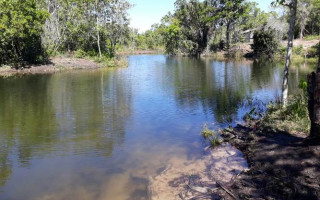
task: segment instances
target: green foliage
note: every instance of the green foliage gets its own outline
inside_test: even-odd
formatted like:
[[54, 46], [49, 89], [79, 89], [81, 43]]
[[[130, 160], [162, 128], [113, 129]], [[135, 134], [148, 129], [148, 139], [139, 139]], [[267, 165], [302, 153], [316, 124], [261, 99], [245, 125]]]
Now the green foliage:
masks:
[[206, 51], [212, 51], [228, 49], [233, 42], [233, 44], [244, 41], [245, 36], [243, 32], [244, 30], [257, 28], [266, 23], [269, 17], [269, 14], [265, 13], [258, 8], [256, 3], [249, 2], [245, 0], [233, 0], [215, 1], [207, 0], [203, 1], [195, 0], [177, 0], [175, 3], [175, 11], [173, 15], [169, 14], [163, 18], [162, 23], [163, 29], [162, 33], [167, 53], [172, 54], [181, 53], [185, 55], [197, 56]]
[[263, 55], [265, 55], [268, 57], [272, 57], [278, 49], [278, 45], [279, 43], [276, 38], [275, 34], [273, 30], [259, 30], [254, 33], [252, 49], [253, 49], [255, 55], [259, 57]]
[[179, 43], [180, 39], [182, 36], [179, 20], [175, 18], [170, 18], [168, 23], [170, 23], [170, 25], [166, 26], [163, 31], [163, 36], [165, 45], [166, 53], [173, 55], [175, 55], [177, 52], [179, 48]]
[[179, 22], [180, 27], [182, 35], [181, 40], [181, 44], [180, 49], [182, 52], [192, 56], [196, 56], [203, 52], [206, 47], [207, 47], [209, 30], [212, 25], [213, 19], [211, 15], [212, 7], [210, 8], [207, 2], [200, 2], [199, 0], [179, 1], [179, 0], [175, 2], [176, 10], [174, 16]]
[[297, 46], [299, 47], [293, 47], [293, 52], [294, 54], [304, 56], [305, 54], [305, 50], [304, 50], [302, 45]]
[[316, 40], [320, 38], [320, 36], [318, 35], [308, 35], [304, 37], [304, 40]]
[[280, 46], [278, 49], [279, 54], [282, 56], [286, 55], [287, 49], [288, 48], [284, 46]]
[[117, 48], [127, 35], [129, 20], [127, 15], [127, 11], [131, 6], [127, 0], [35, 0], [0, 0], [0, 65], [6, 64], [18, 67], [27, 64], [39, 63], [46, 60], [47, 54], [54, 55], [67, 52], [71, 55], [74, 51], [76, 57], [92, 56], [103, 55], [109, 57], [113, 57]]
[[220, 145], [223, 141], [221, 137], [213, 130], [211, 130], [207, 127], [206, 123], [203, 128], [202, 133], [203, 138], [209, 141], [212, 148], [213, 147]]
[[320, 28], [320, 0], [310, 0], [311, 8], [307, 21], [306, 27], [306, 31], [305, 32], [310, 34], [311, 35], [318, 35], [318, 39], [319, 38]]
[[99, 55], [101, 53], [111, 57], [114, 56], [117, 46], [127, 37], [128, 31], [128, 23], [127, 10], [131, 7], [127, 0], [112, 0], [108, 1], [102, 0], [74, 0], [70, 1], [60, 0], [55, 0], [55, 5], [52, 0], [46, 0], [46, 6], [50, 8], [50, 19], [46, 22], [44, 38], [47, 47], [52, 50], [66, 52], [81, 50], [92, 56]]
[[42, 10], [38, 5], [36, 0], [0, 0], [0, 8], [1, 6], [0, 16], [0, 65], [7, 64], [13, 65], [16, 67], [31, 63], [38, 63], [43, 62], [46, 58], [46, 53], [42, 47], [41, 38], [42, 28], [48, 15], [46, 11]]
[[78, 58], [82, 58], [86, 57], [87, 53], [86, 55], [86, 52], [81, 49], [79, 49], [74, 52], [74, 57]]
[[155, 50], [162, 49], [163, 45], [164, 45], [162, 31], [163, 33], [163, 27], [159, 26], [158, 24], [154, 24], [151, 29], [142, 34], [138, 33], [138, 30], [132, 29], [129, 30], [129, 39], [124, 43], [125, 48], [133, 50]]
[[304, 80], [299, 83], [300, 92], [295, 95], [290, 97], [288, 104], [285, 108], [279, 103], [269, 104], [267, 112], [262, 121], [270, 126], [280, 130], [292, 132], [291, 131], [299, 132], [308, 133], [310, 128], [310, 122], [309, 118], [308, 103], [307, 84]]
[[319, 47], [319, 43], [315, 45], [308, 49], [308, 53], [307, 54], [309, 58], [314, 58], [318, 57], [318, 53], [319, 49], [318, 51]]

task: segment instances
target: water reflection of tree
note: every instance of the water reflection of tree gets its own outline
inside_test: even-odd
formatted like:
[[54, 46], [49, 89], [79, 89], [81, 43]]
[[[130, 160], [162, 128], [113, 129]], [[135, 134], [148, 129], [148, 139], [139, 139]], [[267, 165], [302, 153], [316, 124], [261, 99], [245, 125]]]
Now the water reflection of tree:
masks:
[[181, 58], [177, 59], [167, 58], [167, 64], [170, 65], [167, 70], [167, 76], [171, 78], [174, 84], [176, 100], [181, 107], [192, 109], [196, 108], [200, 102], [205, 112], [213, 113], [218, 122], [230, 121], [237, 117], [237, 112], [244, 99], [252, 93], [256, 89], [262, 87], [272, 80], [274, 70], [273, 68], [263, 67], [259, 69], [258, 66], [254, 66], [250, 63], [238, 62], [223, 62], [213, 61], [209, 59], [203, 59], [199, 60], [195, 59]]
[[6, 180], [11, 176], [13, 164], [17, 159], [21, 166], [28, 166], [31, 160], [36, 156], [43, 157], [61, 152], [61, 156], [64, 151], [73, 152], [74, 154], [91, 153], [107, 156], [111, 156], [114, 146], [123, 144], [125, 133], [125, 125], [131, 113], [131, 91], [130, 84], [117, 75], [117, 71], [110, 72], [103, 72], [59, 74], [55, 75], [29, 76], [4, 80], [0, 78], [0, 182], [0, 186], [5, 184]]
[[20, 164], [24, 166], [29, 165], [29, 162], [36, 152], [48, 152], [52, 146], [57, 142], [57, 138], [54, 133], [57, 131], [56, 126], [55, 113], [52, 104], [52, 99], [48, 92], [48, 81], [50, 80], [50, 76], [28, 76], [28, 77], [4, 80], [5, 79], [0, 79], [0, 102], [1, 100], [0, 109], [0, 176], [1, 184], [4, 184], [6, 179], [9, 177], [12, 172], [12, 165], [13, 161], [8, 158], [17, 157]]
[[67, 141], [74, 144], [74, 153], [90, 152], [93, 150], [97, 153], [108, 156], [112, 155], [114, 145], [120, 145], [123, 143], [125, 134], [125, 125], [131, 113], [131, 88], [128, 82], [117, 75], [118, 71], [107, 71], [105, 72], [92, 72], [92, 74], [85, 73], [69, 74], [64, 74], [60, 77], [56, 76], [56, 81], [52, 82], [53, 93], [55, 93], [55, 109], [59, 115], [58, 121], [62, 132], [68, 135], [65, 137], [73, 136]]

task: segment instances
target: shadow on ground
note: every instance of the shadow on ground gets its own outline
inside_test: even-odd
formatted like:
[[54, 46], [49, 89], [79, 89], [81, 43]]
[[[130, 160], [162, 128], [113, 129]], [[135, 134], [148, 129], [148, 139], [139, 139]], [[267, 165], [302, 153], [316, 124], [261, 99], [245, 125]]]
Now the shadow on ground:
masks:
[[224, 132], [223, 136], [242, 151], [249, 161], [250, 170], [240, 175], [231, 187], [233, 192], [241, 199], [301, 199], [316, 200], [320, 199], [320, 145], [308, 145], [305, 138], [291, 135], [285, 132], [275, 131], [268, 127], [259, 128], [259, 124], [253, 127], [247, 126], [239, 126], [233, 129]]

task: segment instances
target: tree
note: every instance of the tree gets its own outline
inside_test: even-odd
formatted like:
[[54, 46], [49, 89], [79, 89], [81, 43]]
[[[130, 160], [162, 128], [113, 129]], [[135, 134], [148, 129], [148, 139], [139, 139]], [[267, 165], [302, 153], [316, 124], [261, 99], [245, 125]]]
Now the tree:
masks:
[[301, 0], [298, 2], [297, 13], [297, 23], [299, 26], [300, 31], [299, 36], [300, 34], [300, 39], [303, 39], [304, 34], [306, 25], [309, 18], [308, 18], [310, 14], [311, 8], [311, 1], [309, 0]]
[[127, 37], [129, 20], [127, 15], [127, 11], [131, 6], [127, 0], [45, 0], [45, 7], [50, 14], [50, 18], [46, 22], [43, 38], [46, 45], [51, 51], [66, 51], [70, 52], [80, 50], [93, 56], [97, 55], [101, 57], [105, 55], [113, 56], [116, 48], [116, 45], [119, 44], [123, 37]]
[[173, 55], [175, 55], [177, 52], [179, 48], [180, 38], [182, 37], [181, 34], [181, 30], [179, 22], [179, 20], [173, 17], [168, 14], [163, 20], [163, 22], [167, 24], [164, 29], [163, 32], [163, 36], [165, 45], [166, 53]]
[[128, 9], [131, 8], [131, 4], [126, 0], [110, 0], [109, 11], [108, 15], [109, 14], [106, 18], [106, 25], [104, 31], [105, 29], [106, 35], [107, 36], [109, 55], [114, 56], [116, 48], [116, 45], [120, 42], [123, 37], [127, 37], [128, 36], [129, 28], [128, 29], [129, 22], [128, 13]]
[[287, 53], [285, 63], [283, 80], [282, 89], [282, 102], [284, 107], [287, 106], [288, 100], [288, 81], [290, 64], [292, 53], [293, 44], [294, 32], [294, 28], [296, 20], [297, 6], [297, 0], [277, 0], [277, 1], [273, 3], [280, 3], [278, 4], [283, 5], [289, 7], [290, 11], [290, 22], [288, 34], [288, 38]]
[[179, 0], [175, 2], [176, 10], [174, 16], [178, 19], [181, 26], [181, 30], [183, 34], [183, 40], [181, 48], [190, 55], [195, 56], [199, 56], [207, 46], [209, 30], [212, 25], [212, 19], [209, 15], [208, 4], [205, 2], [201, 2], [197, 0], [193, 0], [187, 1], [183, 0]]
[[309, 102], [308, 106], [309, 112], [310, 122], [311, 120], [310, 138], [313, 139], [320, 141], [320, 42], [318, 45], [318, 55], [319, 57], [317, 70], [316, 72], [312, 72], [308, 77], [308, 84]]
[[1, 6], [0, 15], [0, 65], [5, 64], [11, 64], [18, 67], [31, 63], [40, 63], [46, 59], [46, 55], [45, 51], [42, 46], [41, 38], [42, 28], [44, 23], [47, 16], [47, 12], [40, 8], [36, 0], [0, 0], [0, 8]]
[[267, 57], [271, 58], [277, 50], [278, 48], [278, 40], [277, 40], [275, 35], [274, 30], [266, 29], [268, 30], [263, 30], [255, 31], [254, 35], [252, 48], [254, 52], [255, 55], [258, 56], [266, 55]]
[[308, 22], [306, 27], [311, 35], [320, 35], [320, 0], [311, 0], [311, 10], [308, 18]]
[[249, 14], [248, 13], [248, 4], [243, 3], [246, 1], [242, 0], [221, 0], [219, 6], [219, 12], [218, 16], [222, 19], [223, 22], [226, 26], [226, 44], [228, 52], [230, 49], [230, 35], [232, 26], [234, 26], [237, 20], [238, 19], [243, 15]]

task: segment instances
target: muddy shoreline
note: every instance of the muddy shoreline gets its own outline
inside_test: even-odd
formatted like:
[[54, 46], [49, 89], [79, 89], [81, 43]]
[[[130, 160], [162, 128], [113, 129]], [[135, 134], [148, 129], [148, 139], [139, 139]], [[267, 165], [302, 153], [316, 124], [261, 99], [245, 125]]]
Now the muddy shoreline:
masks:
[[310, 145], [305, 136], [299, 135], [293, 135], [286, 132], [276, 131], [262, 125], [258, 121], [249, 123], [244, 126], [239, 125], [232, 129], [227, 129], [222, 132], [222, 137], [241, 151], [247, 159], [249, 164], [249, 170], [239, 175], [233, 184], [229, 186], [231, 191], [240, 199], [302, 199], [315, 200], [320, 199], [320, 145]]
[[[224, 199], [228, 200], [237, 199], [280, 199], [287, 200], [291, 199], [312, 200], [316, 200], [320, 199], [320, 145], [311, 145], [307, 143], [306, 136], [300, 135], [293, 135], [286, 132], [274, 131], [270, 128], [261, 125], [259, 121], [252, 121], [234, 128], [222, 130], [220, 134], [224, 138], [225, 144], [209, 151], [212, 157], [205, 156], [201, 159], [179, 166], [171, 166], [156, 177], [151, 178], [150, 183], [149, 192], [151, 200], [159, 200], [163, 197], [168, 200], [215, 199]], [[243, 167], [243, 155], [247, 160], [248, 164], [248, 168]], [[240, 156], [235, 157], [236, 153]]]
[[63, 71], [72, 70], [91, 70], [101, 68], [101, 64], [91, 60], [78, 58], [56, 57], [52, 57], [54, 58], [50, 58], [47, 64], [39, 65], [33, 65], [18, 69], [13, 68], [6, 66], [8, 67], [1, 67], [0, 70], [0, 76], [5, 76], [3, 77], [16, 75], [33, 74], [48, 74], [55, 73]]

